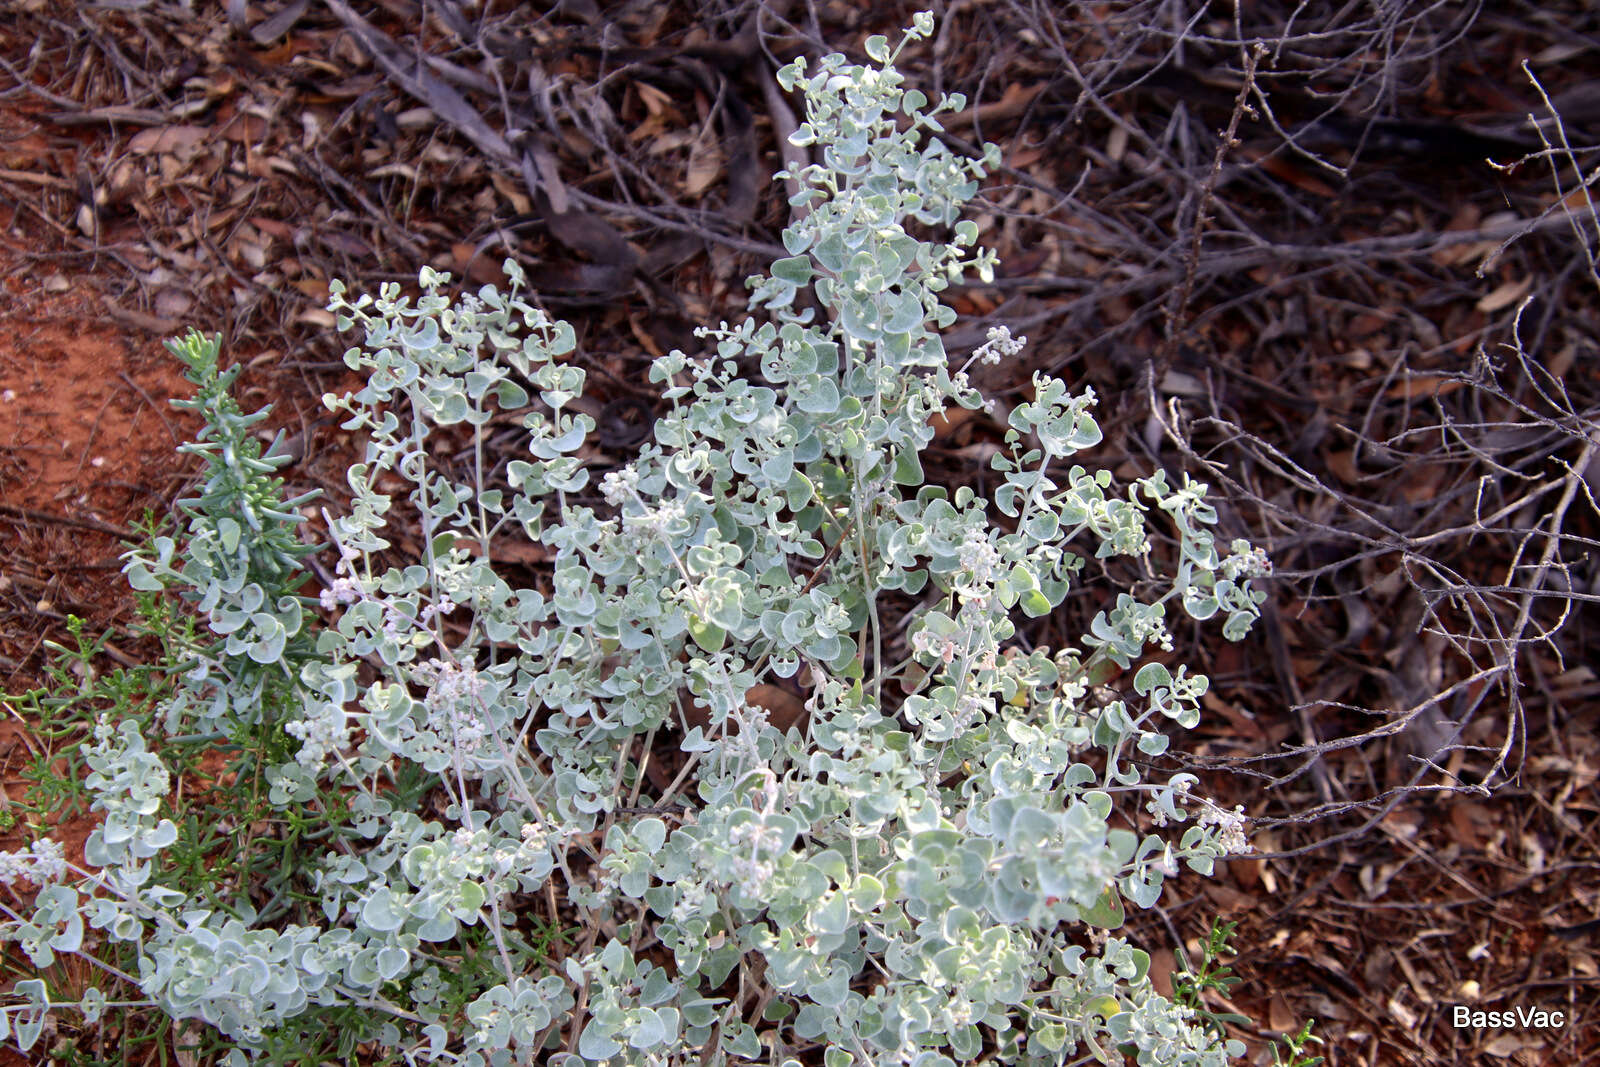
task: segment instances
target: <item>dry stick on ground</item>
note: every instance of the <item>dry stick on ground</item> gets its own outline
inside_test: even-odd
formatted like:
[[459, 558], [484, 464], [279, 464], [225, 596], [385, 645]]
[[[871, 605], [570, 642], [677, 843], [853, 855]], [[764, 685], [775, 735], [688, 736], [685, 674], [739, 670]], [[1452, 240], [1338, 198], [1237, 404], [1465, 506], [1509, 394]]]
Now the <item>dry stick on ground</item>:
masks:
[[118, 375], [119, 379], [134, 390], [160, 420], [167, 430], [175, 448], [179, 447], [182, 443], [182, 439], [175, 428], [166, 416], [163, 410], [150, 396], [148, 392], [124, 372], [119, 370]]
[[[1275, 600], [1269, 599], [1264, 607], [1263, 619], [1276, 673], [1294, 700], [1294, 710], [1301, 734], [1311, 752], [1306, 764], [1295, 775], [1311, 769], [1325, 806], [1333, 803], [1333, 785], [1319, 746], [1319, 741], [1284, 641]], [[1161, 405], [1155, 391], [1155, 376], [1152, 372], [1145, 378], [1151, 414], [1159, 422], [1166, 436], [1185, 453], [1192, 456], [1194, 452], [1187, 439], [1181, 436], [1176, 398], [1169, 400], [1168, 416], [1163, 416]]]
[[75, 484], [81, 476], [83, 468], [87, 463], [101, 424], [105, 412], [116, 397], [116, 392], [108, 392], [94, 419], [84, 445], [77, 465], [74, 471], [73, 480]]
[[[1569, 222], [1587, 261], [1589, 274], [1600, 288], [1600, 265], [1591, 242], [1600, 241], [1600, 210], [1597, 206], [1591, 188], [1600, 178], [1600, 170], [1586, 176], [1578, 162], [1560, 113], [1531, 69], [1527, 60], [1522, 60], [1522, 69], [1537, 90], [1549, 113], [1560, 144], [1559, 148], [1552, 144], [1544, 125], [1529, 115], [1528, 120], [1535, 128], [1545, 149], [1527, 158], [1544, 157], [1550, 164], [1552, 179], [1558, 195], [1556, 199], [1539, 218], [1540, 222], [1560, 209]], [[1508, 247], [1531, 230], [1531, 222], [1528, 230], [1522, 230], [1512, 235], [1480, 265], [1477, 274], [1482, 278], [1491, 270]], [[1577, 187], [1569, 193], [1564, 189], [1558, 160], [1563, 158], [1572, 166]], [[1581, 220], [1569, 201], [1581, 191], [1587, 219]], [[1596, 229], [1593, 237], [1584, 229], [1584, 220]], [[1516, 164], [1504, 167], [1495, 164], [1497, 169], [1508, 170]]]
[[397, 85], [430, 107], [447, 124], [469, 139], [486, 158], [504, 165], [517, 166], [518, 156], [503, 137], [491, 129], [463, 97], [420, 64], [403, 62], [398, 55], [399, 48], [395, 43], [342, 0], [326, 0], [330, 9], [353, 33], [367, 52]]
[[53, 514], [25, 507], [0, 504], [0, 516], [79, 528], [111, 534], [130, 541], [139, 540], [139, 535], [129, 528], [95, 519]]
[[1182, 321], [1192, 297], [1201, 257], [1201, 245], [1218, 181], [1228, 152], [1239, 144], [1236, 136], [1241, 118], [1247, 114], [1254, 117], [1257, 113], [1249, 103], [1249, 96], [1254, 88], [1257, 63], [1266, 50], [1264, 44], [1258, 43], [1246, 53], [1244, 82], [1237, 95], [1227, 128], [1218, 144], [1210, 173], [1199, 193], [1185, 258], [1182, 280], [1174, 293], [1167, 312], [1165, 336], [1151, 369], [1151, 378], [1158, 378], [1168, 365], [1183, 333]]
[[[768, 259], [787, 255], [781, 245], [753, 240], [721, 231], [707, 212], [693, 212], [674, 205], [662, 205], [653, 211], [634, 204], [615, 203], [564, 185], [557, 194], [553, 182], [539, 180], [540, 168], [523, 165], [529, 152], [520, 153], [501, 134], [493, 130], [469, 101], [426, 66], [400, 58], [400, 47], [342, 0], [328, 0], [329, 7], [349, 28], [395, 84], [411, 96], [430, 107], [441, 120], [471, 141], [487, 162], [521, 178], [532, 193], [546, 191], [554, 208], [559, 195], [594, 214], [585, 222], [594, 229], [605, 227], [621, 246], [626, 242], [598, 213], [622, 213], [664, 230], [686, 233]], [[675, 209], [686, 222], [666, 215]]]
[[[1567, 228], [1567, 220], [1556, 214], [1529, 223], [1521, 219], [1494, 222], [1471, 230], [1445, 232], [1422, 230], [1400, 235], [1362, 239], [1336, 244], [1293, 244], [1260, 242], [1256, 247], [1206, 255], [1196, 269], [1196, 282], [1242, 274], [1263, 266], [1304, 266], [1308, 273], [1345, 267], [1375, 269], [1377, 264], [1404, 263], [1423, 260], [1452, 247], [1501, 239], [1521, 231], [1544, 233]], [[996, 280], [992, 288], [1038, 292], [1082, 291], [1082, 296], [1015, 314], [1010, 304], [967, 327], [957, 327], [946, 337], [947, 348], [976, 347], [987, 328], [1002, 316], [1015, 333], [1041, 329], [1058, 320], [1093, 314], [1104, 302], [1124, 298], [1137, 298], [1180, 284], [1184, 271], [1174, 267], [1138, 271], [1125, 280], [1099, 284], [1079, 278], [1034, 277]], [[1059, 374], [1064, 364], [1084, 349], [1069, 350], [1043, 369]], [[1145, 318], [1140, 312], [1107, 334], [1132, 332]], [[1307, 273], [1284, 277], [1284, 284], [1306, 277]], [[1224, 372], [1237, 377], [1236, 369], [1224, 367]]]
[[[1550, 569], [1560, 542], [1566, 515], [1576, 497], [1580, 485], [1586, 485], [1585, 476], [1594, 457], [1600, 430], [1590, 429], [1575, 465], [1569, 465], [1563, 494], [1550, 516], [1549, 528], [1545, 534], [1545, 546], [1520, 605], [1518, 616], [1504, 645], [1497, 652], [1497, 669], [1505, 678], [1505, 683], [1519, 719], [1521, 706], [1517, 687], [1516, 654], [1530, 621], [1534, 602]], [[1498, 762], [1502, 763], [1512, 743], [1512, 732], [1508, 731], [1507, 738], [1500, 751]], [[1511, 584], [1518, 564], [1515, 558], [1507, 571], [1507, 585]], [[1588, 496], [1591, 506], [1595, 505], [1594, 497]], [[1570, 608], [1570, 595], [1566, 598]]]
[[[1445, 745], [1454, 745], [1494, 681], [1499, 680], [1509, 688], [1512, 714], [1517, 716], [1520, 703], [1515, 689], [1517, 652], [1524, 645], [1535, 598], [1542, 595], [1557, 595], [1567, 601], [1591, 599], [1588, 595], [1572, 592], [1552, 593], [1541, 588], [1545, 576], [1557, 563], [1556, 554], [1565, 536], [1562, 529], [1567, 514], [1596, 452], [1597, 441], [1591, 430], [1575, 464], [1563, 464], [1568, 473], [1559, 483], [1565, 491], [1550, 514], [1549, 526], [1543, 533], [1546, 544], [1532, 580], [1520, 590], [1499, 586], [1494, 593], [1522, 592], [1518, 615], [1509, 632], [1500, 632], [1495, 641], [1495, 662], [1459, 680], [1414, 707], [1394, 713], [1388, 722], [1364, 733], [1255, 757], [1217, 761], [1223, 765], [1242, 767], [1248, 764], [1297, 756], [1315, 757], [1338, 750], [1361, 746], [1376, 738], [1392, 736], [1406, 729], [1419, 716], [1453, 698], [1462, 721]], [[1282, 855], [1293, 855], [1359, 836], [1376, 824], [1408, 794], [1422, 790], [1485, 792], [1485, 786], [1446, 785], [1431, 787], [1421, 785], [1421, 778], [1430, 770], [1440, 769], [1432, 759], [1423, 759], [1409, 781], [1375, 798], [1321, 807], [1274, 823], [1302, 823], [1382, 804], [1359, 828]], [[1449, 534], [1466, 532], [1465, 526], [1421, 538], [1407, 538], [1368, 515], [1369, 519], [1389, 536], [1375, 539], [1311, 522], [1312, 526], [1340, 536], [1373, 541], [1374, 547], [1385, 554], [1397, 550], [1408, 554]], [[1512, 729], [1496, 754], [1491, 775], [1503, 766], [1518, 733]], [[1214, 464], [1197, 455], [1182, 437], [1174, 438], [1185, 454], [1231, 482]], [[1520, 508], [1527, 497], [1506, 506]], [[1290, 779], [1307, 769], [1303, 765]]]
[[424, 247], [413, 234], [396, 221], [391, 214], [372, 202], [370, 198], [335, 169], [326, 165], [313, 148], [311, 153], [296, 151], [292, 153], [293, 160], [304, 176], [318, 180], [325, 189], [330, 185], [336, 186], [359, 203], [366, 212], [368, 218], [376, 222], [389, 237], [417, 262], [426, 262], [428, 258]]

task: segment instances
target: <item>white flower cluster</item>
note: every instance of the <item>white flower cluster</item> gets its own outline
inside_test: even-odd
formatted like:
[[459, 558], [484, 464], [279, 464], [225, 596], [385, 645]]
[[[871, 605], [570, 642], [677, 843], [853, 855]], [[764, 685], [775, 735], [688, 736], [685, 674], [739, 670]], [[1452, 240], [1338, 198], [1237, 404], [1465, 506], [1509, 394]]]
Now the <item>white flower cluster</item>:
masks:
[[[520, 833], [521, 840], [511, 847], [512, 841], [505, 839], [488, 855], [494, 880], [528, 877], [536, 868], [547, 867], [552, 839], [559, 841], [572, 834], [559, 830], [550, 830], [537, 820], [524, 823]], [[541, 876], [534, 881], [543, 881]]]
[[1252, 848], [1245, 835], [1246, 818], [1242, 804], [1238, 805], [1230, 812], [1207, 801], [1196, 820], [1199, 827], [1215, 826], [1220, 829], [1216, 842], [1229, 855], [1250, 853]]
[[505, 849], [494, 849], [495, 841], [487, 829], [476, 829], [460, 826], [441, 839], [441, 844], [448, 844], [448, 850], [435, 854], [433, 864], [419, 866], [419, 871], [426, 877], [441, 878], [454, 878], [461, 877], [480, 878], [498, 861], [504, 860], [508, 871], [515, 854]]
[[956, 700], [954, 712], [954, 727], [963, 732], [985, 721], [994, 714], [994, 704], [993, 697], [987, 693], [979, 692], [971, 688], [964, 688]]
[[736, 846], [749, 844], [753, 855], [757, 855], [764, 849], [774, 849], [781, 842], [781, 832], [776, 828], [767, 826], [763, 823], [753, 822], [734, 827], [729, 831], [728, 838], [729, 843]]
[[392, 606], [386, 606], [384, 623], [382, 629], [384, 635], [392, 639], [398, 639], [400, 626], [403, 620], [401, 613]]
[[541, 822], [533, 819], [523, 824], [520, 834], [525, 847], [535, 850], [541, 850], [548, 847], [551, 835]]
[[964, 570], [955, 587], [956, 593], [979, 598], [987, 596], [998, 573], [1002, 558], [1000, 552], [986, 539], [974, 539], [966, 542], [959, 551], [958, 558]]
[[1172, 637], [1161, 618], [1152, 613], [1144, 615], [1136, 615], [1126, 621], [1127, 633], [1142, 644], [1154, 643], [1166, 651], [1173, 651]]
[[989, 365], [998, 365], [1003, 358], [1017, 355], [1024, 349], [1028, 340], [1026, 336], [1013, 338], [1007, 326], [1002, 325], [989, 329], [986, 342], [974, 352], [974, 357], [978, 362]]
[[624, 467], [608, 473], [601, 480], [601, 494], [608, 504], [619, 508], [629, 499], [636, 494], [639, 481], [639, 472], [632, 467]]
[[686, 512], [684, 503], [681, 499], [664, 500], [656, 507], [642, 513], [623, 516], [623, 524], [630, 532], [646, 535], [650, 537], [665, 536], [668, 529], [678, 524], [684, 519]]
[[443, 594], [437, 605], [430, 605], [423, 608], [420, 614], [419, 622], [425, 626], [436, 616], [445, 616], [453, 612], [458, 606], [448, 594]]
[[1264, 549], [1251, 546], [1241, 538], [1230, 545], [1233, 554], [1222, 561], [1221, 570], [1225, 577], [1232, 580], [1237, 580], [1241, 577], [1269, 577], [1273, 571], [1273, 564]]
[[704, 903], [710, 896], [709, 890], [700, 882], [679, 882], [677, 886], [680, 897], [671, 910], [671, 917], [674, 922], [680, 924], [702, 912]]
[[478, 699], [486, 685], [470, 660], [460, 664], [443, 661], [435, 658], [417, 666], [412, 673], [431, 687], [427, 699], [430, 704], [451, 704]]
[[775, 871], [775, 865], [772, 861], [741, 857], [734, 861], [735, 872], [738, 877], [738, 887], [749, 897], [758, 898], [763, 895]]
[[31, 881], [37, 887], [60, 879], [66, 873], [66, 863], [61, 843], [49, 838], [39, 838], [29, 849], [12, 852], [0, 852], [0, 884], [10, 886], [20, 879]]
[[330, 611], [339, 606], [351, 604], [362, 598], [364, 593], [360, 585], [355, 579], [348, 577], [340, 577], [335, 579], [332, 585], [322, 590], [319, 598], [323, 608]]
[[350, 724], [343, 706], [329, 702], [323, 704], [317, 712], [305, 718], [285, 723], [284, 732], [302, 741], [302, 746], [297, 756], [297, 762], [308, 771], [316, 771], [321, 768], [329, 755], [344, 749], [349, 743]]
[[413, 677], [421, 684], [430, 686], [423, 703], [430, 709], [426, 728], [440, 737], [453, 739], [456, 748], [465, 755], [477, 754], [489, 732], [489, 725], [477, 711], [487, 684], [470, 660], [459, 665], [433, 658], [412, 668]]

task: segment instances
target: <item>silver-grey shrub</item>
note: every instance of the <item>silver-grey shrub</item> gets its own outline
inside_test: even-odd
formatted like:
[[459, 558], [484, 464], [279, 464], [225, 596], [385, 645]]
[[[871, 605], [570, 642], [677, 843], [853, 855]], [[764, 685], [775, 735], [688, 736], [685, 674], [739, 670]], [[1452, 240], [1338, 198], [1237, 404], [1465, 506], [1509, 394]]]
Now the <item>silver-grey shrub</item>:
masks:
[[[956, 319], [939, 294], [969, 272], [989, 281], [995, 261], [960, 212], [999, 153], [968, 161], [927, 135], [945, 108], [902, 86], [888, 41], [870, 38], [868, 68], [834, 55], [781, 69], [782, 87], [804, 93], [807, 119], [793, 139], [821, 160], [799, 171], [785, 258], [752, 282], [754, 318], [702, 330], [709, 354], [657, 358], [650, 373], [671, 405], [636, 458], [599, 481], [600, 509], [575, 502], [591, 478], [580, 451], [595, 423], [573, 405], [586, 381], [568, 361], [575, 334], [519, 297], [522, 273], [508, 261], [512, 289], [447, 298], [448, 277], [424, 268], [415, 304], [395, 284], [354, 300], [333, 285], [339, 328], [365, 331], [344, 359], [368, 379], [359, 393], [324, 398], [369, 443], [348, 477], [352, 509], [327, 521], [338, 569], [320, 599], [332, 622], [248, 580], [264, 566], [300, 567], [282, 545], [252, 564], [263, 521], [293, 524], [292, 510], [259, 499], [237, 518], [201, 508], [184, 546], [163, 538], [127, 562], [136, 587], [184, 592], [222, 646], [191, 660], [169, 724], [196, 732], [238, 730], [267, 671], [293, 692], [293, 714], [267, 725], [295, 757], [266, 768], [275, 806], [348, 804], [349, 819], [300, 874], [321, 903], [321, 925], [268, 924], [242, 899], [231, 915], [203, 903], [202, 888], [161, 877], [167, 769], [135, 729], [106, 723], [89, 751], [104, 821], [86, 871], [41, 893], [36, 915], [6, 925], [43, 967], [55, 951], [83, 951], [83, 925], [138, 946], [139, 973], [125, 977], [172, 1017], [202, 1019], [238, 1042], [241, 1061], [308, 1006], [353, 1005], [383, 1020], [377, 1036], [409, 1062], [511, 1064], [570, 1046], [576, 1063], [679, 1064], [734, 1057], [780, 1064], [796, 1046], [822, 1042], [827, 1065], [972, 1061], [987, 1044], [1000, 1063], [1045, 1064], [1122, 1048], [1146, 1064], [1219, 1064], [1238, 1052], [1151, 988], [1148, 954], [1113, 936], [1126, 904], [1153, 906], [1166, 878], [1246, 848], [1241, 817], [1196, 794], [1193, 776], [1142, 770], [1197, 718], [1206, 678], [1147, 659], [1174, 607], [1239, 639], [1255, 619], [1265, 558], [1241, 541], [1219, 552], [1204, 486], [1153, 475], [1122, 489], [1071, 460], [1100, 441], [1092, 394], [1035, 374], [1031, 399], [1007, 413], [993, 499], [925, 484], [919, 460], [939, 411], [987, 404], [964, 372], [975, 361], [1014, 358], [1025, 342], [1001, 328], [956, 372], [938, 333]], [[1016, 619], [1052, 613], [1072, 591], [1088, 556], [1150, 556], [1152, 517], [1175, 532], [1180, 556], [1159, 600], [1116, 595], [1073, 649], [1021, 648]], [[512, 951], [517, 915], [554, 878], [594, 935], [553, 974]], [[548, 593], [509, 585], [484, 549], [516, 536], [547, 546], [553, 575]], [[380, 571], [397, 479], [420, 520], [420, 559]], [[493, 488], [486, 427], [500, 413], [521, 412], [528, 450]], [[808, 717], [781, 733], [749, 692], [776, 679], [801, 682]], [[482, 975], [445, 974], [434, 950], [480, 925], [494, 949]], [[638, 760], [674, 724], [687, 762], [665, 794], [651, 788]], [[429, 455], [434, 429], [465, 424], [474, 450], [459, 476]], [[424, 774], [444, 816], [397, 809], [395, 785]], [[45, 1006], [40, 982], [4, 1013], [27, 1045]], [[445, 980], [477, 990], [462, 1011], [440, 993]], [[643, 956], [651, 943], [671, 951], [670, 970]], [[50, 878], [24, 854], [8, 867]], [[907, 39], [926, 38], [932, 19], [920, 14]]]

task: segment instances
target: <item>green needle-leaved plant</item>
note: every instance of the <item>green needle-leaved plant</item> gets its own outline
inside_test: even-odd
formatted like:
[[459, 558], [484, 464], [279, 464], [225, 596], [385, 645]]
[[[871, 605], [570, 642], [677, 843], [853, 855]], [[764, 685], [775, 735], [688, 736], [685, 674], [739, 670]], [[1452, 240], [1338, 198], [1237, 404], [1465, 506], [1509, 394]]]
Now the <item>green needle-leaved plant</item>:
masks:
[[[167, 1013], [218, 1027], [246, 1060], [307, 1011], [353, 1011], [369, 1021], [362, 1033], [408, 1062], [672, 1065], [740, 1060], [793, 1065], [807, 1048], [842, 1064], [1061, 1063], [1086, 1056], [1151, 1064], [1220, 1064], [1243, 1050], [1151, 987], [1147, 954], [1115, 935], [1127, 908], [1155, 905], [1166, 878], [1246, 849], [1243, 815], [1204, 798], [1193, 775], [1153, 773], [1151, 759], [1198, 722], [1206, 678], [1152, 659], [1177, 608], [1238, 640], [1256, 618], [1265, 557], [1240, 540], [1219, 551], [1205, 486], [1152, 474], [1123, 489], [1073, 459], [1100, 441], [1092, 393], [1036, 373], [1029, 399], [1006, 414], [992, 497], [926, 484], [920, 460], [941, 411], [989, 404], [964, 371], [1016, 356], [1025, 342], [1001, 327], [957, 370], [940, 337], [957, 317], [939, 295], [970, 272], [989, 281], [995, 261], [960, 212], [999, 153], [966, 160], [929, 135], [947, 108], [901, 86], [889, 41], [868, 38], [869, 67], [835, 55], [783, 67], [780, 84], [805, 96], [806, 120], [792, 139], [820, 162], [779, 176], [798, 184], [784, 258], [752, 283], [752, 318], [701, 330], [709, 351], [660, 357], [650, 371], [669, 406], [638, 456], [591, 487], [573, 330], [526, 303], [514, 261], [511, 290], [446, 297], [449, 277], [424, 268], [414, 304], [395, 284], [353, 300], [335, 283], [330, 308], [364, 339], [344, 356], [366, 387], [325, 401], [368, 441], [348, 476], [352, 508], [327, 520], [336, 562], [321, 624], [295, 590], [305, 580], [293, 509], [251, 478], [212, 477], [187, 539], [129, 555], [131, 581], [187, 593], [222, 644], [196, 650], [166, 726], [257, 744], [276, 811], [324, 813], [271, 895], [239, 884], [227, 909], [166, 876], [163, 754], [128, 724], [107, 723], [87, 751], [106, 825], [89, 860], [102, 869], [55, 881], [49, 852], [11, 861], [49, 882], [33, 918], [6, 927], [33, 951], [85, 951], [89, 931], [138, 946], [138, 972], [121, 977]], [[1017, 641], [1018, 621], [1053, 613], [1072, 592], [1088, 557], [1151, 556], [1151, 519], [1175, 533], [1178, 554], [1159, 599], [1117, 593], [1075, 646], [1052, 651]], [[567, 900], [584, 932], [558, 961], [530, 944], [529, 923], [553, 889]], [[552, 563], [547, 586], [515, 588], [492, 557], [509, 537], [538, 542]], [[208, 403], [209, 455], [263, 476], [271, 462], [239, 450], [237, 411]], [[397, 485], [420, 524], [417, 559], [382, 568]], [[514, 411], [527, 431], [526, 452], [502, 467], [487, 448], [490, 424]], [[807, 714], [780, 731], [751, 690], [789, 685]], [[37, 1036], [41, 991], [20, 986], [14, 1022], [24, 1043]], [[428, 444], [440, 427], [471, 440], [465, 464], [434, 457]], [[659, 779], [643, 766], [669, 737], [682, 752]], [[932, 32], [924, 13], [906, 40]]]

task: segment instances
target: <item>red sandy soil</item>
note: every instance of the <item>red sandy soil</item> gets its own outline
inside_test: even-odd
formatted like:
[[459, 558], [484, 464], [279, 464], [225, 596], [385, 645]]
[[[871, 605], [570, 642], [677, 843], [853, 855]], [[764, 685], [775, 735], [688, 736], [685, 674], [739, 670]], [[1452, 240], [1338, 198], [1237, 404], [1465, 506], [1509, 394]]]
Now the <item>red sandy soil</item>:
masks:
[[[14, 216], [0, 218], [0, 545], [0, 690], [15, 694], [39, 683], [44, 640], [62, 640], [69, 613], [92, 620], [87, 632], [93, 636], [108, 622], [121, 629], [133, 618], [134, 599], [121, 573], [122, 531], [149, 511], [162, 514], [185, 478], [185, 458], [174, 451], [190, 429], [190, 419], [167, 404], [168, 397], [187, 393], [180, 367], [155, 335], [117, 324], [106, 315], [98, 293], [63, 272], [40, 272], [20, 261], [31, 241], [16, 228]], [[0, 806], [22, 800], [28, 785], [20, 771], [46, 751], [34, 728], [9, 707], [0, 722]], [[98, 820], [80, 814], [58, 825], [30, 828], [24, 818], [0, 839], [0, 849], [24, 848], [42, 831], [62, 841], [72, 862], [81, 863], [83, 842]], [[33, 1062], [8, 1046], [0, 1050], [0, 1066]], [[48, 1035], [34, 1051], [50, 1048]], [[110, 647], [121, 653], [117, 636]]]

